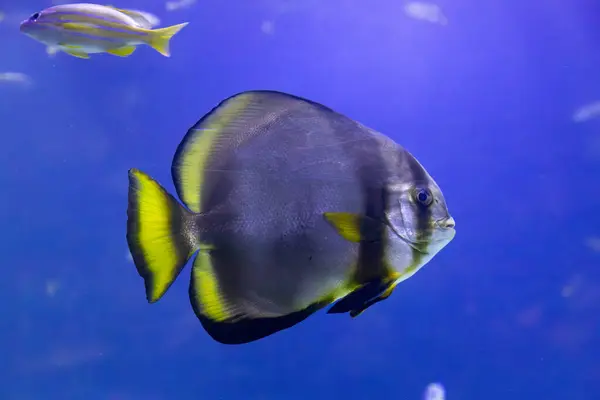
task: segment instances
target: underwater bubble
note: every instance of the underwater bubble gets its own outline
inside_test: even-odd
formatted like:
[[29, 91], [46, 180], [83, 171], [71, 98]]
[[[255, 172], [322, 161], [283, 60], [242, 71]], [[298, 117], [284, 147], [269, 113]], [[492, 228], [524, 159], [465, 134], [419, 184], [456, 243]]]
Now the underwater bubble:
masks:
[[169, 1], [165, 3], [165, 9], [169, 11], [173, 11], [179, 9], [187, 8], [191, 6], [195, 3], [195, 0], [177, 0], [175, 1]]
[[266, 20], [267, 21], [263, 21], [261, 25], [261, 30], [264, 34], [268, 34], [270, 35], [274, 33], [275, 27], [274, 23], [275, 22]]
[[600, 253], [600, 237], [588, 237], [585, 241], [586, 246], [591, 250], [594, 252], [596, 252]]
[[596, 101], [581, 107], [575, 111], [572, 118], [574, 122], [584, 122], [597, 117], [600, 116], [600, 101]]
[[438, 383], [430, 383], [427, 387], [424, 394], [423, 399], [426, 400], [445, 400], [445, 391], [442, 385]]
[[54, 297], [58, 290], [60, 285], [58, 281], [56, 280], [49, 280], [46, 282], [45, 289], [46, 295], [49, 297]]
[[404, 10], [406, 15], [412, 18], [432, 23], [436, 23], [438, 24], [445, 25], [449, 22], [446, 17], [443, 13], [440, 7], [436, 5], [431, 3], [419, 2], [410, 2], [404, 5]]
[[4, 73], [0, 73], [0, 83], [4, 82], [8, 82], [17, 83], [23, 85], [31, 85], [32, 83], [32, 79], [27, 75], [23, 73], [17, 72], [2, 72]]

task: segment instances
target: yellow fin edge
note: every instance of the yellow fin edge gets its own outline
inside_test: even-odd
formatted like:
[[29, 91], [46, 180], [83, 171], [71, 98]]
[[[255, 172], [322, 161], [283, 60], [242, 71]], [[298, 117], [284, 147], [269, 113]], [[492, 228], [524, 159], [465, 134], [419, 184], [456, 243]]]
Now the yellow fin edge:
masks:
[[198, 213], [201, 212], [201, 190], [203, 185], [205, 169], [212, 153], [213, 146], [218, 139], [220, 132], [224, 130], [228, 124], [240, 115], [247, 106], [251, 100], [251, 95], [242, 95], [229, 101], [226, 105], [221, 108], [216, 110], [214, 115], [210, 117], [208, 124], [201, 129], [191, 129], [184, 140], [182, 153], [176, 162], [176, 180], [178, 180], [179, 194], [184, 203], [193, 211]]
[[174, 226], [181, 226], [185, 224], [172, 224], [175, 218], [182, 220], [188, 216], [187, 211], [153, 179], [139, 170], [133, 169], [129, 171], [130, 187], [129, 185], [127, 236], [129, 248], [139, 273], [144, 279], [147, 300], [151, 303], [158, 301], [172, 284], [189, 258], [197, 248], [192, 242], [185, 231], [174, 231]]
[[163, 28], [155, 29], [151, 30], [150, 38], [148, 44], [157, 51], [161, 54], [166, 57], [170, 57], [170, 39], [188, 24], [188, 22], [179, 24]]
[[211, 258], [209, 253], [205, 251], [201, 251], [197, 254], [192, 271], [192, 283], [191, 301], [193, 301], [198, 311], [213, 322], [223, 322], [233, 317], [234, 311], [222, 294], [212, 264]]

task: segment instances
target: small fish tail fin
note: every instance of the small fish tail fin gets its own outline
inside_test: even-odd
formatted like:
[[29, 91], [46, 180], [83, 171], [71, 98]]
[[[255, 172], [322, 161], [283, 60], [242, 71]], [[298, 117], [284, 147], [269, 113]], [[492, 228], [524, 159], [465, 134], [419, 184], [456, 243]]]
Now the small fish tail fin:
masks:
[[152, 30], [152, 34], [150, 37], [149, 45], [161, 54], [167, 57], [170, 57], [170, 42], [171, 38], [188, 24], [187, 22], [180, 24], [158, 29]]
[[148, 175], [136, 169], [130, 169], [129, 174], [127, 237], [129, 249], [139, 274], [144, 280], [147, 301], [151, 303], [158, 301], [170, 287], [189, 259], [199, 248], [195, 214], [187, 210], [170, 194]]

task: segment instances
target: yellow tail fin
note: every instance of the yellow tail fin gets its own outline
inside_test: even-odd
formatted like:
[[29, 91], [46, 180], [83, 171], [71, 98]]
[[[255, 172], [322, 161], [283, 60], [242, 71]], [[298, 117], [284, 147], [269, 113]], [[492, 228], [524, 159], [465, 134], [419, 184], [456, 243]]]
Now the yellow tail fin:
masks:
[[137, 169], [130, 169], [129, 174], [129, 181], [127, 235], [127, 239], [130, 251], [139, 274], [144, 278], [147, 300], [151, 303], [158, 301], [173, 283], [187, 261], [199, 247], [194, 215], [177, 202], [169, 193], [150, 177]]
[[151, 31], [152, 33], [150, 37], [149, 45], [156, 50], [161, 54], [167, 57], [170, 57], [170, 52], [169, 43], [171, 38], [188, 24], [187, 22], [176, 25], [163, 28], [157, 29]]

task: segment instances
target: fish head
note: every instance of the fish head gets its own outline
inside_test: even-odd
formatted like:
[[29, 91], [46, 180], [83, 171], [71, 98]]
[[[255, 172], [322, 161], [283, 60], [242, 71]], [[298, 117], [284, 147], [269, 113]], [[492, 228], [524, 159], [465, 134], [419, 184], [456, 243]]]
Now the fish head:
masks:
[[48, 9], [36, 12], [31, 15], [20, 23], [20, 31], [24, 34], [34, 39], [47, 44], [54, 44], [59, 41], [59, 37], [63, 35], [61, 28], [61, 26], [64, 22], [53, 8], [48, 8]]
[[36, 12], [31, 15], [26, 19], [21, 22], [20, 27], [20, 31], [25, 34], [30, 36], [37, 34], [35, 33], [41, 29], [39, 28], [44, 26], [43, 21], [40, 21], [43, 12]]
[[429, 261], [455, 237], [455, 222], [450, 213], [441, 189], [412, 155], [407, 154], [408, 162], [408, 168], [403, 168], [404, 173], [398, 175], [387, 187], [387, 198], [386, 223], [389, 227], [387, 235], [388, 248], [386, 252], [386, 261], [399, 275], [401, 280], [407, 279]]

